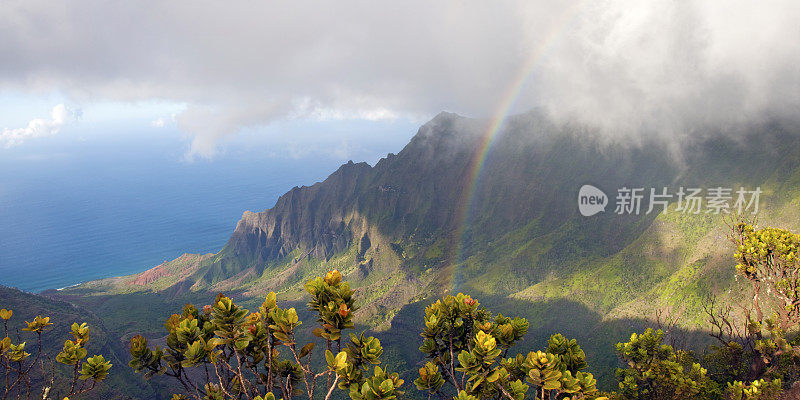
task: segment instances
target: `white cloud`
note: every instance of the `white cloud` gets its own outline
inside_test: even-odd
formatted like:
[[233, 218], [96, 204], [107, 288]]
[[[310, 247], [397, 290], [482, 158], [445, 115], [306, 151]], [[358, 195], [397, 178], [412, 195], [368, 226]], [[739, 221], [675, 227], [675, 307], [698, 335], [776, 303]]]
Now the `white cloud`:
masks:
[[169, 116], [170, 117], [165, 117], [161, 116], [154, 120], [150, 121], [150, 126], [156, 128], [163, 128], [168, 125], [166, 124], [175, 123], [177, 118], [178, 113], [174, 113]]
[[5, 127], [0, 135], [0, 146], [8, 148], [21, 144], [28, 139], [55, 135], [60, 131], [62, 127], [80, 116], [80, 110], [70, 111], [63, 104], [59, 104], [52, 108], [50, 119], [37, 118], [30, 121], [25, 127], [12, 129]]
[[0, 90], [37, 91], [55, 90], [80, 103], [105, 100], [129, 102], [157, 100], [188, 105], [176, 118], [177, 127], [192, 137], [189, 156], [213, 157], [219, 138], [280, 119], [303, 118], [319, 120], [425, 118], [444, 110], [480, 117], [505, 111], [504, 104], [521, 88], [511, 111], [544, 106], [559, 118], [576, 119], [614, 132], [647, 130], [674, 133], [702, 124], [735, 123], [762, 117], [794, 115], [800, 107], [800, 53], [800, 3], [795, 0], [650, 0], [568, 0], [562, 1], [532, 0], [481, 2], [408, 0], [403, 2], [309, 1], [208, 4], [191, 0], [100, 3], [82, 0], [54, 4], [44, 0], [11, 0], [0, 14]]
[[800, 105], [800, 71], [795, 67], [800, 60], [800, 29], [796, 23], [800, 15], [800, 3], [785, 1], [668, 1], [606, 0], [593, 3], [578, 14], [573, 27], [543, 61], [539, 69], [543, 102], [555, 115], [603, 127], [610, 132], [626, 133], [647, 131], [670, 134], [687, 134], [710, 125], [733, 126], [763, 118], [780, 117], [798, 118], [797, 110]]
[[384, 108], [356, 110], [323, 109], [319, 108], [307, 113], [303, 113], [296, 116], [296, 118], [311, 118], [320, 121], [353, 120], [378, 121], [393, 121], [400, 117], [397, 112]]

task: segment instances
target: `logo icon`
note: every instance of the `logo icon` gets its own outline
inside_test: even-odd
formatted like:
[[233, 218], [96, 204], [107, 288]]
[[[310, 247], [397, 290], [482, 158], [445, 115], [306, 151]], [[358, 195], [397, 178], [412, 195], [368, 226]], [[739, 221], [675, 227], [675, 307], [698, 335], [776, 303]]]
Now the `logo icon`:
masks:
[[580, 189], [578, 195], [578, 205], [579, 211], [583, 216], [588, 217], [604, 211], [608, 203], [608, 198], [603, 191], [591, 185], [583, 185]]

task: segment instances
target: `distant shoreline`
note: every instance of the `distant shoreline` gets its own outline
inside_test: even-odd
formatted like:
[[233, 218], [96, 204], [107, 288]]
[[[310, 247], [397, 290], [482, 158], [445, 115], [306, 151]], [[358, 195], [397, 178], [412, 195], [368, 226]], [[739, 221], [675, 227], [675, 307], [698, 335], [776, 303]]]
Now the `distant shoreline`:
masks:
[[85, 282], [80, 282], [75, 284], [66, 286], [59, 288], [56, 289], [56, 291], [60, 291], [65, 289], [75, 287], [80, 285]]

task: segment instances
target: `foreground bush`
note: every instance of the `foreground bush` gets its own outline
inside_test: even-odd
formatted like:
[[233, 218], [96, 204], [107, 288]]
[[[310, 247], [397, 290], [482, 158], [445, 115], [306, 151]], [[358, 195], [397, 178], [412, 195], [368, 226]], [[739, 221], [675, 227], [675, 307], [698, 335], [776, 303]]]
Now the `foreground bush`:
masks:
[[419, 369], [419, 378], [414, 382], [417, 388], [445, 399], [442, 388], [446, 382], [458, 393], [457, 400], [489, 399], [503, 397], [509, 400], [564, 398], [579, 399], [593, 397], [597, 394], [596, 381], [591, 373], [580, 371], [587, 367], [584, 353], [575, 340], [569, 340], [558, 334], [550, 337], [547, 350], [519, 354], [506, 358], [509, 351], [527, 332], [530, 323], [523, 318], [512, 318], [501, 315], [494, 316], [469, 296], [460, 293], [455, 296], [448, 296], [427, 307], [425, 313], [424, 329], [421, 334], [424, 340], [420, 350], [430, 361]]
[[626, 399], [715, 399], [721, 396], [719, 385], [707, 376], [707, 370], [695, 361], [692, 354], [683, 350], [675, 351], [671, 346], [663, 344], [664, 333], [660, 330], [647, 329], [642, 335], [632, 334], [629, 342], [616, 344], [617, 354], [628, 367], [618, 369], [616, 373], [619, 383], [619, 396]]
[[43, 353], [43, 333], [49, 330], [53, 324], [49, 317], [37, 316], [30, 322], [26, 321], [26, 327], [21, 330], [35, 334], [36, 344], [34, 350], [35, 356], [26, 351], [27, 342], [13, 343], [9, 336], [8, 321], [13, 317], [13, 310], [0, 309], [0, 318], [3, 322], [4, 337], [0, 342], [0, 365], [5, 383], [1, 398], [23, 398], [30, 399], [32, 395], [43, 400], [61, 398], [86, 393], [94, 389], [97, 383], [105, 380], [112, 365], [101, 354], [86, 358], [88, 353], [85, 346], [89, 339], [89, 328], [86, 323], [78, 324], [73, 322], [70, 333], [75, 341], [69, 339], [64, 342], [63, 350], [55, 356], [56, 362], [72, 367], [70, 382], [59, 382], [58, 388], [65, 387], [69, 389], [56, 389], [55, 365], [50, 357]]
[[706, 307], [712, 335], [718, 343], [705, 358], [731, 399], [779, 399], [781, 390], [790, 389], [800, 376], [800, 294], [800, 236], [787, 230], [769, 227], [760, 228], [741, 220], [732, 224], [729, 238], [735, 247], [734, 258], [736, 262], [735, 270], [740, 296], [732, 298], [728, 303], [718, 304], [713, 298]]
[[664, 333], [660, 330], [647, 329], [643, 334], [632, 334], [629, 342], [616, 344], [617, 354], [626, 367], [617, 369], [616, 374], [618, 380], [619, 391], [608, 395], [615, 400], [670, 400], [694, 399], [703, 400], [778, 400], [783, 392], [780, 379], [769, 380], [758, 379], [745, 382], [734, 380], [715, 379], [709, 375], [708, 370], [700, 365], [691, 351], [677, 350], [663, 343]]
[[[324, 366], [316, 369], [311, 360], [318, 343], [297, 344], [297, 328], [302, 324], [295, 309], [278, 307], [275, 293], [269, 293], [257, 312], [250, 312], [221, 294], [209, 305], [200, 310], [188, 304], [181, 314], [172, 315], [164, 325], [168, 333], [165, 348], [150, 347], [145, 337], [137, 336], [130, 341], [131, 367], [148, 378], [158, 374], [171, 377], [185, 389], [184, 394], [175, 394], [174, 399], [218, 400], [239, 399], [255, 400], [302, 397], [330, 399], [337, 389], [346, 392], [352, 400], [392, 400], [403, 394], [403, 379], [379, 365], [383, 349], [379, 340], [370, 336], [350, 334], [347, 343], [342, 343], [343, 331], [353, 328], [353, 313], [358, 310], [349, 285], [336, 269], [304, 285], [311, 298], [307, 308], [316, 314], [319, 325], [311, 331], [324, 346]], [[525, 319], [494, 316], [471, 297], [460, 294], [436, 302], [426, 309], [423, 351], [430, 360], [420, 370], [415, 385], [421, 390], [444, 397], [442, 387], [446, 380], [452, 387], [453, 396], [461, 400], [497, 398], [504, 397], [510, 400], [564, 398], [574, 399], [595, 398], [597, 391], [592, 374], [581, 371], [587, 366], [584, 353], [576, 342], [557, 335], [551, 336], [547, 350], [508, 357], [509, 350], [527, 332], [528, 323]], [[447, 372], [444, 378], [439, 368]]]
[[336, 269], [325, 276], [310, 281], [304, 286], [312, 298], [307, 306], [317, 314], [319, 326], [312, 333], [323, 341], [325, 366], [317, 370], [311, 361], [317, 343], [298, 344], [296, 332], [301, 323], [295, 308], [283, 309], [277, 305], [275, 293], [269, 293], [257, 312], [251, 312], [239, 306], [221, 293], [213, 303], [200, 310], [189, 304], [182, 313], [171, 316], [164, 325], [168, 332], [166, 348], [150, 348], [145, 338], [136, 335], [131, 341], [131, 367], [147, 376], [165, 375], [173, 378], [183, 386], [186, 392], [173, 398], [203, 400], [244, 399], [257, 400], [274, 399], [276, 395], [288, 400], [297, 396], [330, 399], [336, 389], [346, 391], [353, 400], [392, 400], [402, 393], [400, 387], [403, 383], [398, 375], [378, 366], [383, 349], [377, 338], [351, 334], [347, 343], [342, 345], [342, 332], [353, 327], [352, 316], [356, 309], [353, 292]]

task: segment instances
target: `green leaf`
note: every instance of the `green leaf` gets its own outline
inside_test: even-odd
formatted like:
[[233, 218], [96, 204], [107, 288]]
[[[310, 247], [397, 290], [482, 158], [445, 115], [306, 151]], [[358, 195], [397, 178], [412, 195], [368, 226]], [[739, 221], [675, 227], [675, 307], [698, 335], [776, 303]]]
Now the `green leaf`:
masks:
[[336, 368], [335, 367], [335, 357], [331, 351], [326, 349], [325, 353], [325, 357], [327, 365], [332, 369]]
[[339, 370], [345, 368], [347, 364], [347, 354], [343, 351], [337, 354], [335, 358], [335, 366], [337, 370]]
[[299, 354], [299, 358], [302, 358], [308, 355], [314, 349], [315, 345], [315, 343], [311, 342], [313, 343], [309, 343], [302, 347]]
[[235, 341], [235, 346], [238, 350], [242, 350], [246, 348], [249, 345], [250, 341], [249, 339], [243, 338]]

